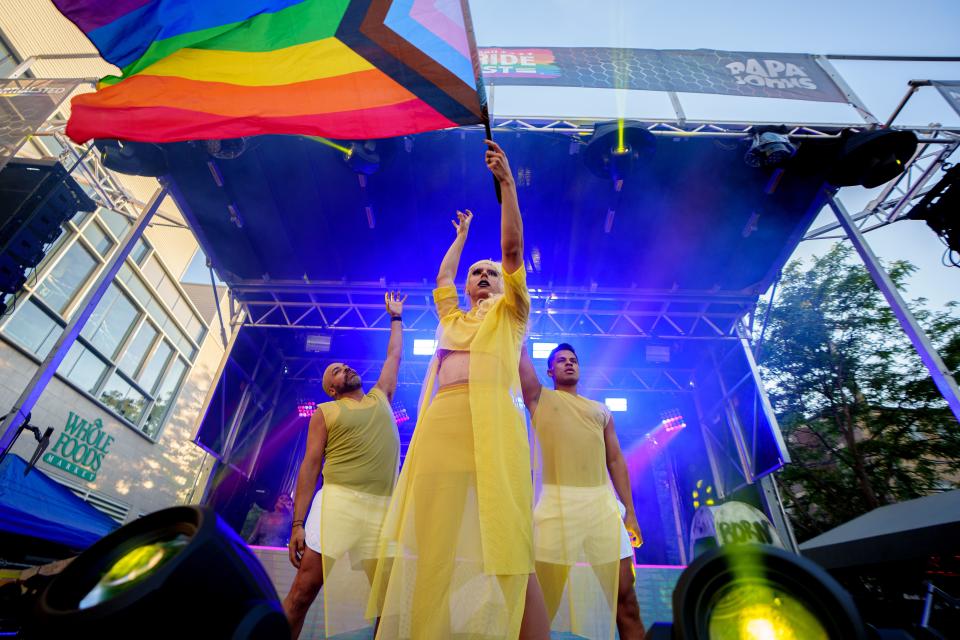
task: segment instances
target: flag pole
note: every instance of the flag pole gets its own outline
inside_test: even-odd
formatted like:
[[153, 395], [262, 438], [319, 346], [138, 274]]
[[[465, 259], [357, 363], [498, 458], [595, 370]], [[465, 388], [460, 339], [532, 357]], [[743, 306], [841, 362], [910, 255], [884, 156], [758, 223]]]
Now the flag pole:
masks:
[[[481, 105], [482, 116], [484, 120], [484, 124], [486, 139], [493, 141], [493, 137], [490, 122], [490, 118], [486, 104], [485, 103]], [[496, 198], [498, 203], [502, 204], [502, 194], [499, 182], [495, 176], [493, 176], [494, 185]]]

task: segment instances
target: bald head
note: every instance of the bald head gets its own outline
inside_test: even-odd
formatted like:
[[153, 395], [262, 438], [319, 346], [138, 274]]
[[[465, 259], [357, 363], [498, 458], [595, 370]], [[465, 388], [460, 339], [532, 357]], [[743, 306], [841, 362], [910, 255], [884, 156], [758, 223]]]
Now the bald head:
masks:
[[340, 362], [333, 362], [325, 369], [322, 380], [322, 386], [324, 390], [331, 398], [336, 399], [345, 394], [355, 390], [361, 388], [362, 382], [357, 372], [344, 363]]

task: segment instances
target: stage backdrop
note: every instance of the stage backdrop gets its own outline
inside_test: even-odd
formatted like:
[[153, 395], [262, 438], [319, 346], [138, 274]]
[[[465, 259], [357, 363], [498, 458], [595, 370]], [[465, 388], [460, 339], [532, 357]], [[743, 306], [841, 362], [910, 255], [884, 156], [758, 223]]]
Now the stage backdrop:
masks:
[[483, 76], [491, 84], [502, 85], [559, 86], [701, 93], [845, 103], [847, 98], [813, 56], [807, 54], [740, 52], [709, 50], [665, 50], [585, 47], [481, 47], [479, 51]]

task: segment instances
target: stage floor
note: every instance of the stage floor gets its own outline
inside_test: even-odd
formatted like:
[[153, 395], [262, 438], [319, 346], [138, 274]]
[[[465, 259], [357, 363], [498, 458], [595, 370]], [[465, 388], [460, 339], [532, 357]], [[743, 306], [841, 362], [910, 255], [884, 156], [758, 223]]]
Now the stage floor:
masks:
[[[676, 566], [638, 565], [636, 569], [637, 574], [636, 589], [644, 624], [648, 628], [656, 621], [668, 622], [672, 620], [671, 599], [674, 587], [684, 567]], [[250, 547], [267, 571], [281, 599], [288, 592], [297, 571], [290, 563], [287, 548], [261, 547]], [[324, 638], [322, 591], [308, 613], [300, 638], [304, 640], [319, 640]], [[359, 640], [372, 638], [372, 630], [335, 636], [340, 640]], [[553, 634], [556, 639], [578, 637], [565, 634]]]

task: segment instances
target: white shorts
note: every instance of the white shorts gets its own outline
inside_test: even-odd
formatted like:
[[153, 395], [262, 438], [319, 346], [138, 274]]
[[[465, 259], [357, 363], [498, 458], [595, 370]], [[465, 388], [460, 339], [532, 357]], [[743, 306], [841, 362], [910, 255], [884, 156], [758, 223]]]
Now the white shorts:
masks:
[[377, 558], [381, 528], [389, 505], [390, 497], [365, 493], [338, 485], [326, 484], [315, 495], [305, 523], [305, 543], [312, 550], [330, 558], [338, 559], [349, 553], [352, 563]]
[[[601, 564], [621, 559], [633, 557], [633, 549], [622, 518], [627, 508], [617, 500], [609, 486], [589, 487], [577, 487], [554, 485], [545, 485], [534, 511], [534, 538], [535, 556], [537, 561], [559, 564], [571, 564], [575, 562], [586, 562], [592, 564]], [[612, 533], [614, 528], [618, 529], [617, 534]]]

